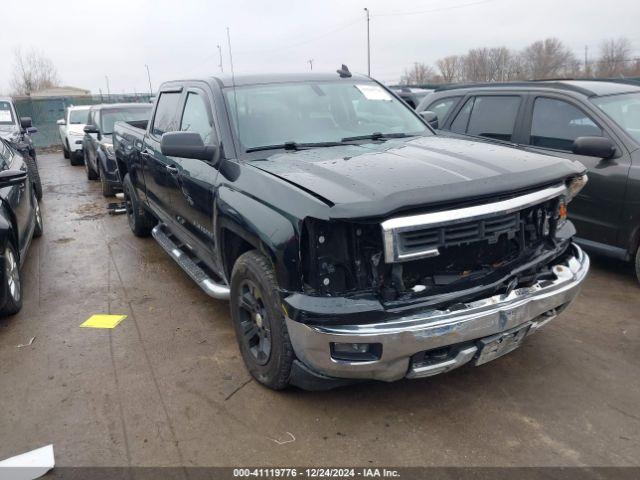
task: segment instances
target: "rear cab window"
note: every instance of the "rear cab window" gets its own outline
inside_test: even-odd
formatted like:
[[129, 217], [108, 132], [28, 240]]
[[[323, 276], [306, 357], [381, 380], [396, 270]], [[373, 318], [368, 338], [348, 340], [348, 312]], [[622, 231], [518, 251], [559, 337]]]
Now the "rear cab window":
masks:
[[452, 123], [450, 130], [457, 133], [490, 138], [503, 141], [512, 141], [519, 110], [522, 100], [521, 96], [515, 95], [476, 96], [469, 98]]
[[181, 92], [163, 92], [159, 96], [155, 113], [150, 131], [152, 135], [160, 137], [165, 133], [178, 130], [176, 114], [180, 103]]

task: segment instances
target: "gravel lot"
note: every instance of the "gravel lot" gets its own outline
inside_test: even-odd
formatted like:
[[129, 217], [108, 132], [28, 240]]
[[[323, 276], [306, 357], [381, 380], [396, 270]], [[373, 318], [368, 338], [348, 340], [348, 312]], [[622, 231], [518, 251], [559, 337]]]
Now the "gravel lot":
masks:
[[[594, 257], [592, 271], [580, 296], [564, 315], [527, 340], [520, 350], [479, 368], [468, 367], [430, 379], [389, 384], [371, 383], [319, 394], [299, 391], [272, 392], [251, 381], [239, 355], [226, 303], [209, 299], [152, 240], [133, 237], [124, 216], [109, 216], [98, 183], [86, 181], [84, 167], [71, 167], [61, 154], [43, 154], [38, 158], [45, 187], [43, 206], [45, 235], [34, 241], [23, 271], [25, 302], [22, 313], [0, 321], [0, 459], [53, 442], [57, 466], [77, 466], [392, 465], [396, 466], [463, 465], [640, 465], [640, 287], [634, 281], [630, 266]], [[113, 330], [78, 328], [93, 313], [125, 314], [129, 317]], [[32, 346], [15, 348], [35, 337]]]

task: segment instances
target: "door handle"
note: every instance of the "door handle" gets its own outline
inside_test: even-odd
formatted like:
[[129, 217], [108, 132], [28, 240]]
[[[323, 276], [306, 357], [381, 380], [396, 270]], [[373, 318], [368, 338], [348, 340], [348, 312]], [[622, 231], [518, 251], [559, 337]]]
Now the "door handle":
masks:
[[179, 170], [178, 169], [177, 167], [169, 165], [166, 165], [166, 170], [172, 175], [178, 175]]

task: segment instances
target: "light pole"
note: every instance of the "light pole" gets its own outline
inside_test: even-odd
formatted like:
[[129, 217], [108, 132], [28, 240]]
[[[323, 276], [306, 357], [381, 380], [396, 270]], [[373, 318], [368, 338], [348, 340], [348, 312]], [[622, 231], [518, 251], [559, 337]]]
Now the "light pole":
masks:
[[145, 64], [145, 67], [147, 71], [149, 87], [149, 92], [151, 98], [153, 96], [152, 85], [150, 76], [150, 72], [149, 68], [147, 64]]
[[106, 84], [107, 90], [107, 101], [109, 101], [110, 93], [109, 79], [107, 75], [105, 75]]
[[364, 11], [366, 12], [367, 32], [367, 68], [368, 76], [372, 75], [371, 74], [371, 72], [370, 65], [371, 67], [370, 56], [370, 14], [369, 10], [365, 6]]
[[220, 45], [217, 45], [217, 47], [219, 54], [219, 67], [222, 74], [223, 72], [223, 63], [222, 54], [222, 50]]
[[309, 59], [308, 62], [310, 66], [310, 69], [312, 72], [313, 68], [313, 61], [314, 61], [313, 59]]

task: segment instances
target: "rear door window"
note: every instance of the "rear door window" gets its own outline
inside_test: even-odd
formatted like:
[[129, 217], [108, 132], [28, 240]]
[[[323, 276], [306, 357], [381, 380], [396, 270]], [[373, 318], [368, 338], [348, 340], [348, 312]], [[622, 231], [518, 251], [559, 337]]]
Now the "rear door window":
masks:
[[454, 132], [506, 141], [511, 141], [513, 135], [521, 101], [521, 96], [477, 96], [469, 99], [454, 121], [451, 128]]
[[565, 101], [552, 98], [538, 97], [534, 103], [531, 127], [530, 144], [534, 146], [566, 151], [572, 151], [573, 143], [576, 138], [584, 136], [603, 136], [603, 130], [597, 125], [581, 110], [575, 106]]
[[160, 95], [155, 113], [151, 131], [153, 135], [160, 136], [167, 132], [176, 131], [177, 129], [177, 113], [181, 92], [165, 92]]

